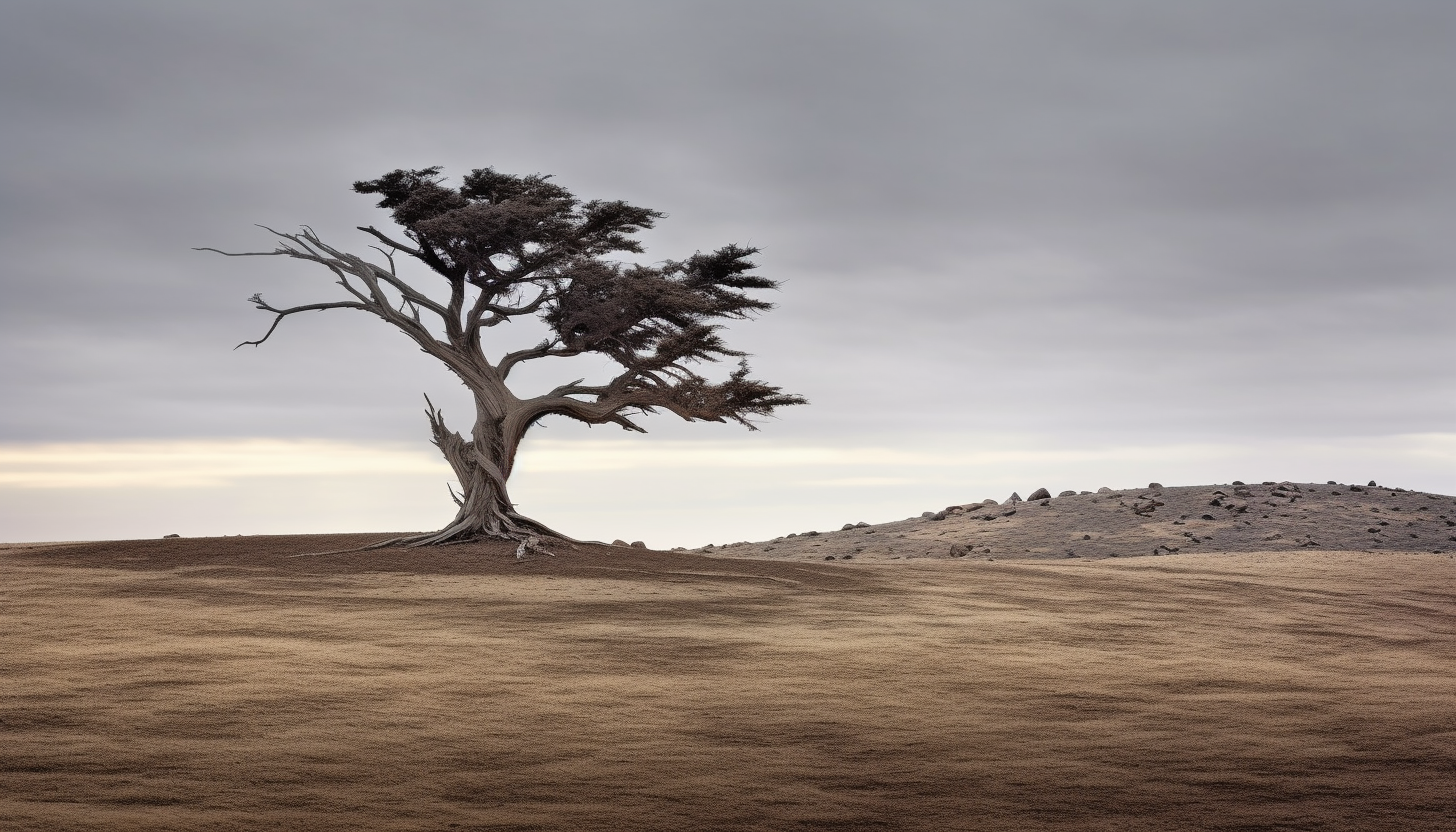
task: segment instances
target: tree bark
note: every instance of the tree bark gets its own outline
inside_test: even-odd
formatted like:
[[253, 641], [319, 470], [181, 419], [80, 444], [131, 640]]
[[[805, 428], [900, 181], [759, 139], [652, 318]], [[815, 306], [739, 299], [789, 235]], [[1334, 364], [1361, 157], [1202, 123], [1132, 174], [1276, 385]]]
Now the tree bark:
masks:
[[390, 540], [375, 545], [415, 547], [486, 539], [524, 541], [545, 537], [571, 541], [569, 537], [517, 512], [509, 496], [508, 482], [524, 427], [513, 425], [512, 413], [501, 414], [502, 408], [476, 391], [477, 416], [470, 441], [446, 426], [441, 413], [426, 397], [432, 440], [450, 465], [461, 490], [458, 495], [451, 488], [451, 494], [458, 506], [456, 517], [441, 531]]

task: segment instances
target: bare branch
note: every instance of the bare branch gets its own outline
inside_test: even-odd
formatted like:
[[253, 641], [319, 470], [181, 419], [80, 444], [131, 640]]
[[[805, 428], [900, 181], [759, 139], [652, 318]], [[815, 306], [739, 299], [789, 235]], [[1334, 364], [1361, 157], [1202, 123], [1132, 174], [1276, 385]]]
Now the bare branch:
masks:
[[277, 309], [266, 303], [262, 298], [261, 294], [256, 294], [248, 299], [259, 309], [275, 313], [276, 317], [263, 338], [253, 341], [246, 341], [236, 345], [235, 350], [245, 345], [259, 346], [270, 337], [284, 318], [289, 315], [306, 311], [320, 311], [333, 308], [349, 308], [373, 311], [369, 306], [357, 302], [347, 301], [311, 304], [285, 309]]
[[581, 350], [569, 348], [563, 349], [555, 349], [561, 344], [560, 340], [543, 341], [533, 348], [513, 352], [503, 356], [496, 368], [502, 379], [506, 378], [513, 367], [522, 362], [547, 357], [569, 357], [581, 354]]
[[242, 252], [238, 253], [226, 252], [215, 248], [207, 247], [195, 247], [191, 250], [212, 252], [231, 257], [268, 256], [291, 255], [291, 251], [282, 248], [269, 252]]
[[358, 226], [357, 230], [363, 231], [375, 237], [393, 249], [404, 252], [418, 258], [424, 254], [418, 249], [404, 245], [390, 238], [372, 226]]

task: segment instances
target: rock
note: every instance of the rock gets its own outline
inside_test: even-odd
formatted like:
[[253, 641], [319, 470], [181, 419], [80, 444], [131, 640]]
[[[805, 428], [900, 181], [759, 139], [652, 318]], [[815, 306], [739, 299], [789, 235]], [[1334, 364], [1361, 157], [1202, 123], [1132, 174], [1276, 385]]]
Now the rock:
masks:
[[1327, 485], [1336, 485], [1339, 484], [1335, 481], [1327, 481]]
[[853, 555], [849, 555], [847, 554], [841, 556], [841, 560], [849, 560], [853, 558]]
[[1232, 485], [1237, 486], [1243, 486], [1247, 484], [1243, 482], [1236, 480], [1232, 482]]
[[1085, 491], [1083, 491], [1079, 492], [1079, 495], [1088, 495], [1092, 493], [1092, 492], [1083, 490]]
[[965, 557], [969, 552], [965, 546], [958, 544], [952, 544], [949, 549], [949, 553], [951, 557]]
[[1009, 517], [1014, 515], [1017, 513], [1015, 508], [1012, 508], [1005, 511], [1001, 512], [1001, 516], [1005, 517]]
[[937, 512], [929, 511], [924, 511], [920, 516], [921, 518], [928, 519], [933, 518]]
[[645, 542], [641, 541], [635, 541], [630, 544], [630, 547], [635, 548], [647, 549]]
[[863, 522], [858, 522], [853, 526], [856, 528], [869, 528], [870, 524]]
[[805, 532], [803, 536], [809, 537], [818, 536], [821, 534], [817, 531], [810, 530], [812, 531]]
[[988, 498], [982, 501], [981, 505], [998, 505], [997, 501]]
[[1205, 514], [1200, 516], [1200, 519], [1207, 521], [1213, 521], [1217, 518], [1210, 514]]
[[1038, 488], [1030, 494], [1027, 500], [1032, 502], [1041, 500], [1050, 499], [1051, 495], [1048, 489], [1044, 488]]
[[1018, 493], [1013, 492], [1008, 499], [1002, 503], [1005, 504], [1013, 504], [1021, 502], [1022, 500]]
[[846, 523], [841, 527], [841, 531], [853, 530], [855, 528], [855, 524], [851, 523]]
[[1084, 540], [1091, 540], [1091, 536], [1088, 534], [1084, 534], [1082, 538]]
[[180, 535], [174, 533], [172, 534], [167, 534], [163, 536], [163, 539], [169, 539], [180, 538]]
[[945, 512], [936, 512], [927, 519], [934, 521], [942, 521], [946, 519], [947, 515]]
[[1076, 496], [1078, 492], [1071, 490], [1064, 490], [1056, 495], [1058, 498], [1072, 496]]
[[1377, 487], [1377, 485], [1376, 481], [1372, 480], [1368, 482], [1368, 487]]
[[1351, 492], [1358, 493], [1363, 493], [1365, 489], [1360, 486], [1356, 485], [1354, 486], [1350, 486], [1349, 489]]
[[1147, 487], [1150, 489], [1159, 489], [1164, 488], [1162, 484], [1155, 482], [1150, 482]]
[[[630, 545], [625, 541], [620, 539], [614, 539], [611, 545], [626, 547]], [[711, 548], [713, 544], [709, 544], [707, 548]]]
[[1104, 486], [1099, 488], [1096, 493], [1101, 494], [1111, 493], [1113, 491], [1108, 487]]
[[826, 555], [823, 560], [829, 561], [833, 561], [837, 558], [833, 555]]

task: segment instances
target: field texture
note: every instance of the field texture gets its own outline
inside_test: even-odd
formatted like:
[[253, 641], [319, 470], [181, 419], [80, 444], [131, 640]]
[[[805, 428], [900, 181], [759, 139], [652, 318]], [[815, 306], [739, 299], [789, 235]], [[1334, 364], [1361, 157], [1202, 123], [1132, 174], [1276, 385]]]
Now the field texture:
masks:
[[926, 559], [892, 563], [757, 561], [588, 545], [518, 563], [505, 546], [459, 546], [423, 555], [396, 552], [292, 557], [366, 542], [341, 536], [151, 541], [0, 550], [0, 830], [354, 830], [700, 829], [717, 830], [1435, 830], [1456, 828], [1456, 566], [1449, 554], [1311, 550], [1057, 560]]

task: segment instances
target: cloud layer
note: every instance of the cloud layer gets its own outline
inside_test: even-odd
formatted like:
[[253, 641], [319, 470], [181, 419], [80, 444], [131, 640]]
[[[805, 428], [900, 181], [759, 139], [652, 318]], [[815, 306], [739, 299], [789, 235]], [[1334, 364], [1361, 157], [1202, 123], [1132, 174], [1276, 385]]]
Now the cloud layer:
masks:
[[[763, 247], [762, 271], [787, 281], [776, 311], [732, 331], [762, 376], [813, 401], [765, 427], [776, 440], [922, 451], [967, 437], [1016, 432], [1065, 448], [1325, 441], [1335, 457], [1385, 437], [1450, 432], [1456, 424], [1456, 251], [1448, 225], [1456, 212], [1456, 102], [1446, 89], [1456, 70], [1456, 9], [1446, 2], [1032, 2], [975, 3], [255, 3], [246, 5], [9, 3], [0, 32], [0, 232], [7, 254], [0, 311], [0, 440], [20, 443], [246, 438], [424, 442], [421, 391], [463, 419], [470, 403], [451, 377], [372, 320], [340, 313], [290, 321], [264, 349], [230, 351], [268, 323], [242, 300], [257, 290], [282, 303], [330, 298], [329, 276], [276, 260], [220, 260], [190, 247], [268, 248], [257, 222], [288, 229], [307, 222], [338, 245], [364, 247], [353, 226], [385, 219], [347, 184], [403, 165], [549, 172], [585, 197], [624, 198], [671, 214], [647, 239], [652, 257], [677, 257], [734, 240]], [[764, 437], [656, 420], [663, 438], [767, 446]], [[1456, 490], [1451, 476], [1422, 486]], [[527, 379], [546, 385], [566, 368]]]

